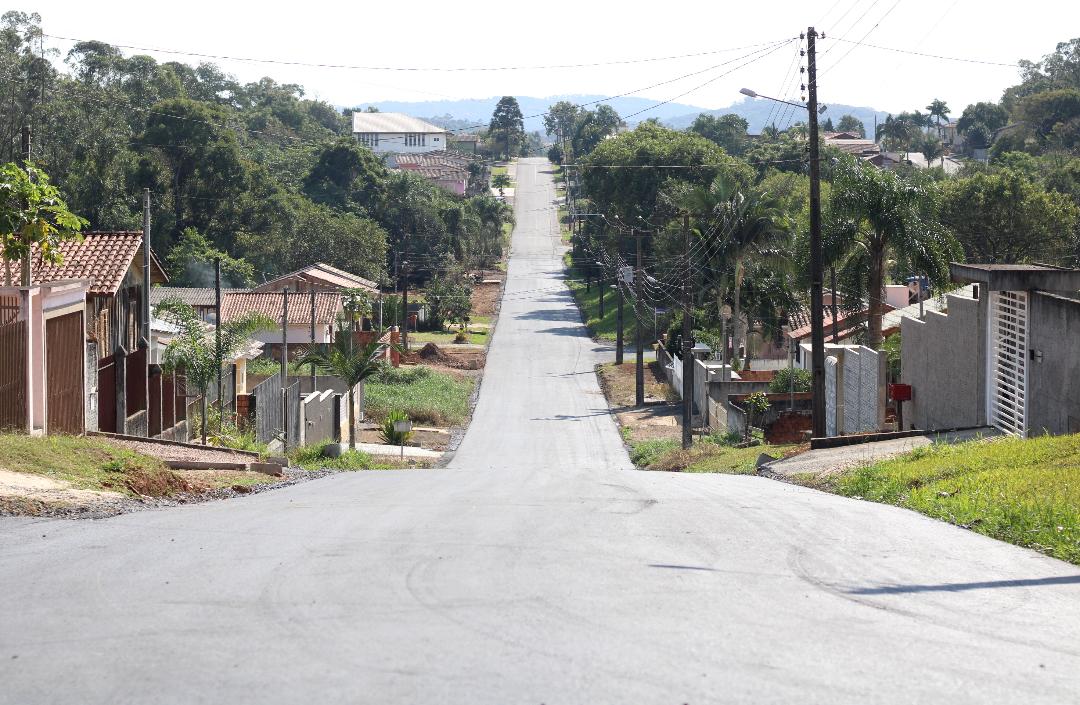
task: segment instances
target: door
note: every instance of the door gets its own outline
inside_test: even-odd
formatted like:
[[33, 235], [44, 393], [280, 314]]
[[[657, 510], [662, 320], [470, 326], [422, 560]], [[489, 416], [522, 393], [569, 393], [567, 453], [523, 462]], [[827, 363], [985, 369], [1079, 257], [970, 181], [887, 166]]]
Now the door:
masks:
[[85, 393], [84, 382], [84, 339], [83, 312], [75, 312], [46, 320], [46, 434], [82, 434], [84, 430]]
[[990, 352], [988, 386], [989, 416], [990, 424], [1007, 434], [1026, 437], [1026, 403], [1028, 319], [1028, 296], [1026, 292], [1012, 291], [996, 291], [991, 293], [990, 304]]

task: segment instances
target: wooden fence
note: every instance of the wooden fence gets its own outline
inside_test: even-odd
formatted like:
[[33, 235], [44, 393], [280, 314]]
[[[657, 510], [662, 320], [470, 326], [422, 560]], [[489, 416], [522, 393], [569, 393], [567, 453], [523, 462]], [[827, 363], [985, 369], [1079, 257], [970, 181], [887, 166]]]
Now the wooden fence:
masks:
[[0, 366], [0, 429], [25, 429], [27, 424], [26, 367], [27, 324], [24, 320], [0, 324], [0, 360], [5, 360]]

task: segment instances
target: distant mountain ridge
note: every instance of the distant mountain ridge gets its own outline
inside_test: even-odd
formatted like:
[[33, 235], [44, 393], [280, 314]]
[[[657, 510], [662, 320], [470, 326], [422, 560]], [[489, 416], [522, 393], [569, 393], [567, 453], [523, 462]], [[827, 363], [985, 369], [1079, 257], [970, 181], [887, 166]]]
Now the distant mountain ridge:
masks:
[[[701, 112], [716, 115], [735, 113], [748, 120], [750, 134], [760, 133], [770, 118], [781, 128], [792, 122], [805, 121], [805, 112], [795, 108], [788, 109], [763, 99], [747, 99], [726, 108], [712, 110], [684, 103], [668, 103], [652, 108], [660, 101], [638, 97], [607, 98], [601, 95], [557, 95], [545, 97], [517, 96], [525, 121], [525, 130], [544, 132], [543, 113], [554, 103], [565, 100], [592, 108], [602, 103], [610, 105], [623, 117], [642, 111], [640, 115], [626, 119], [630, 125], [652, 118], [659, 119], [663, 124], [676, 129], [687, 129]], [[399, 112], [428, 120], [447, 128], [463, 132], [486, 125], [500, 97], [489, 98], [409, 102], [385, 101], [358, 104], [357, 110], [373, 107], [385, 112]], [[868, 107], [832, 104], [821, 118], [823, 122], [830, 118], [836, 123], [845, 114], [853, 115], [864, 123], [867, 135], [872, 135], [875, 119], [882, 123], [889, 113]]]

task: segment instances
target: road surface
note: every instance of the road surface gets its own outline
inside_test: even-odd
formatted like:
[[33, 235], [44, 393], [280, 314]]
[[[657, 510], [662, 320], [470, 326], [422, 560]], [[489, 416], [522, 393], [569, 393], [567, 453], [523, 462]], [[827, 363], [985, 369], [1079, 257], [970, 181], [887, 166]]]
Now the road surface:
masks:
[[837, 497], [761, 478], [650, 473], [632, 470], [592, 372], [600, 351], [585, 335], [561, 277], [552, 183], [543, 160], [524, 160], [518, 169], [517, 224], [507, 288], [474, 422], [447, 470], [354, 473], [236, 500], [88, 521], [0, 519], [0, 702], [7, 703], [534, 703], [897, 703], [1078, 702], [1080, 696], [1080, 569], [899, 509]]

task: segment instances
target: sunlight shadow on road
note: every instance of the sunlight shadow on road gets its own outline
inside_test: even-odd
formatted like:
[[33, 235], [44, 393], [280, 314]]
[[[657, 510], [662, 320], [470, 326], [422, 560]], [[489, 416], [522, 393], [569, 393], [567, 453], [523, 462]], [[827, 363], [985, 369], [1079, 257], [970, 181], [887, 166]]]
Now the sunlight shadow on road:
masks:
[[917, 585], [900, 585], [859, 588], [848, 590], [848, 594], [861, 595], [876, 595], [933, 592], [958, 592], [970, 590], [1040, 586], [1055, 585], [1080, 584], [1080, 575], [1073, 575], [1034, 579], [1023, 579], [961, 583]]

